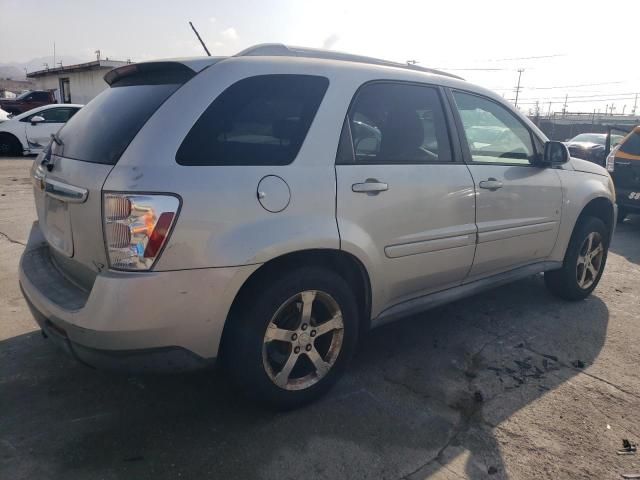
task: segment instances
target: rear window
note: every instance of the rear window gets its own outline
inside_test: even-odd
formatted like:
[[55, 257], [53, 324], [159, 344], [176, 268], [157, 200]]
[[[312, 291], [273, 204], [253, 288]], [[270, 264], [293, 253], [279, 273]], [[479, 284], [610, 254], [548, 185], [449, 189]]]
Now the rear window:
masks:
[[176, 155], [178, 164], [192, 166], [219, 165], [286, 165], [294, 160], [306, 136], [328, 86], [328, 78], [315, 76], [282, 74], [250, 77], [239, 81], [228, 88], [214, 100], [197, 121], [185, 138]]
[[620, 151], [631, 155], [640, 156], [640, 134], [634, 131], [627, 139], [627, 140], [622, 143], [620, 147]]
[[152, 84], [140, 84], [130, 79], [124, 79], [101, 93], [74, 115], [58, 133], [63, 145], [53, 144], [53, 153], [68, 158], [97, 163], [114, 165], [141, 128], [165, 100], [180, 87], [182, 83]]

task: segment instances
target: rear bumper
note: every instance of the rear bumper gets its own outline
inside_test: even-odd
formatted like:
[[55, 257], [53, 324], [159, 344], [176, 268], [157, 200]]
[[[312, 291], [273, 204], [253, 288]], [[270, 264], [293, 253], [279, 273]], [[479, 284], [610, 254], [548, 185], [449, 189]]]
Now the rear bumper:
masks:
[[21, 289], [36, 320], [47, 336], [80, 361], [96, 367], [122, 369], [130, 371], [149, 370], [159, 371], [192, 369], [210, 364], [215, 360], [227, 315], [238, 290], [258, 265], [224, 268], [211, 268], [181, 271], [136, 273], [108, 271], [99, 273], [90, 292], [86, 292], [68, 280], [53, 262], [36, 221], [20, 262], [19, 273]]

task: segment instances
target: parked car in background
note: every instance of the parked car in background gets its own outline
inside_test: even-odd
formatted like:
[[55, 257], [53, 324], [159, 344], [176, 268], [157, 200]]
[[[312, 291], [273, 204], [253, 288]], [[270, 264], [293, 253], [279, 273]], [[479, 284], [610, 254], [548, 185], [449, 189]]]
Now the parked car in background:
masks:
[[613, 183], [605, 168], [570, 156], [565, 144], [549, 141], [541, 131], [500, 96], [442, 71], [335, 52], [264, 44], [230, 57], [209, 57], [130, 64], [113, 70], [104, 76], [109, 87], [75, 115], [33, 164], [34, 194], [39, 221], [34, 224], [19, 266], [21, 290], [44, 333], [76, 358], [93, 366], [130, 370], [180, 370], [210, 365], [219, 358], [235, 382], [255, 398], [285, 409], [319, 398], [340, 377], [364, 332], [419, 311], [544, 271], [549, 291], [568, 300], [584, 299], [595, 289], [604, 270], [616, 213]]
[[622, 222], [629, 213], [640, 213], [640, 126], [637, 126], [613, 148], [607, 157], [606, 162], [606, 167], [613, 179], [616, 189], [618, 209], [618, 221]]
[[58, 103], [53, 90], [36, 90], [23, 93], [13, 99], [0, 99], [0, 108], [9, 113], [10, 114], [17, 115], [41, 106], [56, 103]]
[[57, 132], [82, 106], [77, 104], [55, 104], [37, 108], [13, 117], [6, 121], [0, 123], [0, 156], [16, 156], [40, 153], [51, 140], [51, 135]]
[[[572, 157], [587, 160], [600, 165], [604, 166], [605, 162], [605, 146], [607, 134], [601, 133], [584, 133], [576, 136], [566, 142]], [[624, 137], [621, 135], [614, 135], [611, 135], [611, 147], [617, 145]]]

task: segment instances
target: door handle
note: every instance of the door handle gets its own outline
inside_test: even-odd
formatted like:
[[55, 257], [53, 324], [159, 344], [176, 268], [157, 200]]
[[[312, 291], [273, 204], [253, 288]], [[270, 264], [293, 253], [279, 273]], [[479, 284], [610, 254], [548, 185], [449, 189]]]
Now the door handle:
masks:
[[487, 190], [493, 191], [497, 190], [503, 187], [503, 182], [499, 181], [494, 178], [490, 178], [487, 180], [482, 181], [479, 183], [479, 187], [485, 189], [489, 189]]
[[381, 192], [388, 190], [388, 184], [386, 183], [380, 182], [376, 179], [369, 178], [365, 182], [361, 183], [356, 183], [352, 185], [352, 191], [356, 193], [365, 193], [369, 195], [376, 195]]

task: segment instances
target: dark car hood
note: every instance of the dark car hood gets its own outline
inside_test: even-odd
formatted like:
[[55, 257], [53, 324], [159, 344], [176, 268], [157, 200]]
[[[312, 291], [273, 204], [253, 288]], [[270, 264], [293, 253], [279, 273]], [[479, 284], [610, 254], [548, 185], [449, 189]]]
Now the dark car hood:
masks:
[[567, 146], [570, 148], [572, 147], [576, 148], [587, 149], [604, 148], [604, 145], [598, 144], [599, 143], [587, 142], [567, 142]]

